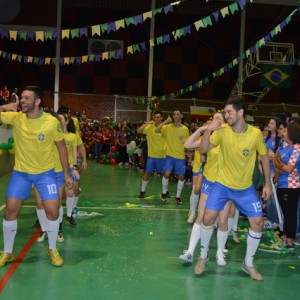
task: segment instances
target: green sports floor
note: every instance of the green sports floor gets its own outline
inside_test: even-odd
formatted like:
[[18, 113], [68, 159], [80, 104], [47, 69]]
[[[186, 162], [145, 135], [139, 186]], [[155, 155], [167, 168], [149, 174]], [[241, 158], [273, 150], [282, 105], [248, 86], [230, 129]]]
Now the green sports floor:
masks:
[[[52, 266], [46, 252], [47, 242], [37, 244], [35, 240], [39, 233], [37, 229], [31, 228], [35, 221], [35, 204], [33, 196], [25, 202], [18, 221], [18, 230], [14, 250], [17, 260], [0, 269], [0, 299], [11, 300], [29, 299], [33, 300], [50, 299], [110, 299], [143, 299], [251, 299], [299, 299], [300, 291], [300, 247], [287, 254], [258, 251], [254, 262], [264, 277], [264, 282], [255, 282], [239, 269], [244, 256], [246, 244], [244, 233], [240, 232], [242, 239], [240, 244], [235, 244], [230, 236], [228, 245], [227, 264], [224, 268], [217, 266], [214, 258], [216, 250], [216, 237], [211, 240], [210, 258], [204, 275], [198, 279], [192, 271], [200, 249], [196, 249], [193, 265], [183, 263], [177, 258], [187, 246], [192, 226], [186, 223], [191, 187], [186, 185], [182, 193], [183, 205], [179, 207], [174, 204], [174, 196], [165, 205], [160, 204], [161, 177], [153, 176], [148, 186], [146, 199], [138, 199], [142, 173], [135, 169], [128, 169], [124, 167], [104, 165], [91, 162], [87, 171], [82, 174], [81, 181], [82, 193], [79, 206], [82, 215], [77, 218], [77, 228], [72, 228], [64, 221], [64, 232], [65, 242], [57, 246], [64, 259], [64, 265], [58, 269]], [[0, 177], [0, 216], [2, 220], [3, 214], [6, 188], [10, 174]], [[174, 182], [170, 182], [169, 189], [171, 196], [175, 195], [176, 186]], [[238, 222], [241, 228], [248, 224], [242, 219]], [[4, 248], [2, 236], [0, 242], [0, 249]], [[263, 237], [263, 242], [267, 243], [267, 233]]]

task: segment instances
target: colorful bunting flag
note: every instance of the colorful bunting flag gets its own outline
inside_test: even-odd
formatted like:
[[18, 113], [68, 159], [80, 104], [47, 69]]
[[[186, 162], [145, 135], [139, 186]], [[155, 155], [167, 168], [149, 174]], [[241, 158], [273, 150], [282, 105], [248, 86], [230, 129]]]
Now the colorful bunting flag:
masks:
[[[115, 31], [122, 27], [125, 28], [125, 23], [127, 27], [132, 24], [135, 25], [142, 24], [147, 18], [151, 18], [157, 14], [164, 12], [165, 15], [169, 13], [174, 11], [173, 6], [178, 5], [184, 0], [182, 0], [167, 5], [163, 7], [157, 8], [152, 11], [146, 12], [142, 14], [115, 21], [108, 24], [101, 24], [88, 27], [77, 28], [69, 29], [65, 29], [58, 32], [58, 30], [48, 31], [46, 39], [50, 39], [71, 38], [79, 37], [86, 36], [87, 38], [89, 29], [92, 35], [92, 36], [96, 35], [100, 36], [99, 28], [101, 28], [102, 32], [106, 32]], [[8, 38], [12, 40], [16, 40], [17, 38], [24, 39], [25, 36], [28, 40], [35, 40], [33, 39], [44, 41], [44, 37], [46, 37], [46, 32], [39, 33], [38, 32], [25, 32], [25, 35], [20, 31], [16, 31], [0, 30], [0, 38]]]

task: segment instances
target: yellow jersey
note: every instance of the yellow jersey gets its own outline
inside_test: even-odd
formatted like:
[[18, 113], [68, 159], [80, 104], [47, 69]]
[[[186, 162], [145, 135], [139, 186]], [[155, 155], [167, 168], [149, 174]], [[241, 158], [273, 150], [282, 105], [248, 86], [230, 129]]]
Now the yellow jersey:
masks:
[[[191, 170], [195, 173], [199, 172], [200, 168], [202, 164], [201, 159], [201, 154], [199, 149], [195, 149], [194, 154], [193, 170]], [[201, 135], [198, 140], [199, 141], [201, 141], [202, 137]]]
[[54, 164], [55, 172], [59, 172], [63, 171], [63, 167], [62, 167], [60, 159], [58, 149], [57, 151], [57, 147], [54, 146], [53, 156]]
[[74, 117], [71, 118], [73, 119], [76, 131], [77, 141], [77, 146], [81, 145], [82, 144], [83, 144], [80, 134], [80, 128], [78, 119]]
[[61, 124], [56, 118], [49, 114], [43, 112], [39, 118], [33, 119], [29, 119], [23, 112], [1, 112], [1, 119], [3, 123], [13, 125], [13, 132], [15, 151], [15, 161], [14, 170], [31, 174], [38, 174], [54, 168], [53, 151], [54, 147], [56, 147], [53, 142], [63, 140], [63, 134]]
[[77, 138], [76, 134], [70, 133], [64, 133], [64, 137], [67, 150], [68, 154], [68, 155], [69, 166], [71, 167], [75, 164], [76, 166], [77, 162], [74, 161], [73, 154], [73, 147], [77, 147]]
[[252, 185], [253, 175], [256, 157], [257, 157], [257, 153], [261, 155], [267, 155], [267, 150], [263, 138], [262, 132], [253, 126], [247, 124], [246, 131], [241, 133], [234, 132], [231, 126], [227, 126], [226, 128], [214, 131], [210, 138], [210, 142], [215, 145], [219, 145], [218, 166], [218, 174], [215, 180], [230, 188], [240, 190], [248, 188]]
[[164, 125], [161, 130], [162, 134], [166, 141], [166, 155], [170, 156], [177, 159], [185, 159], [184, 143], [189, 136], [189, 130], [186, 126], [182, 125], [180, 127], [176, 127], [173, 122], [172, 124]]
[[146, 135], [147, 139], [148, 152], [148, 156], [154, 158], [165, 158], [166, 154], [166, 143], [162, 135], [162, 133], [157, 133], [155, 132], [156, 126], [153, 124], [148, 124], [144, 129], [142, 133]]
[[206, 162], [203, 169], [203, 177], [204, 175], [206, 179], [212, 182], [213, 182], [216, 180], [218, 172], [218, 161], [219, 149], [219, 145], [215, 146], [217, 147], [214, 147], [207, 153]]

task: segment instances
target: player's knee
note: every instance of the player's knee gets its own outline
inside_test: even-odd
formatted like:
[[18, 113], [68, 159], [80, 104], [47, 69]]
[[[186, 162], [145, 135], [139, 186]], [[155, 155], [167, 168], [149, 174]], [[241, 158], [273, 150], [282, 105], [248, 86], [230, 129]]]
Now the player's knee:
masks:
[[221, 220], [223, 221], [218, 220], [218, 228], [221, 229], [219, 230], [224, 232], [228, 230], [227, 221]]
[[211, 215], [209, 214], [205, 214], [203, 218], [203, 222], [204, 226], [212, 226], [214, 223], [215, 218]]
[[252, 229], [257, 232], [258, 232], [262, 231], [264, 223], [263, 220], [263, 218], [254, 218], [250, 220], [251, 229]]
[[47, 211], [46, 214], [48, 220], [52, 221], [56, 221], [58, 219], [59, 215], [59, 210], [55, 211], [57, 210], [50, 210], [52, 211]]
[[12, 206], [6, 206], [5, 211], [5, 212], [4, 216], [5, 220], [9, 221], [14, 220], [17, 218], [19, 211], [20, 210]]

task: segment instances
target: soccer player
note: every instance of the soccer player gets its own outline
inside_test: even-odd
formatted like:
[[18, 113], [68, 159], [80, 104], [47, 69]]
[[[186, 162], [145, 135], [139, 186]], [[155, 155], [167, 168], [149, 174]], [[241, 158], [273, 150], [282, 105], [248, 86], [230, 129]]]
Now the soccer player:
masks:
[[[82, 161], [81, 162], [81, 168], [82, 170], [86, 170], [88, 166], [87, 162], [86, 151], [86, 150], [80, 135], [80, 128], [78, 119], [70, 116], [70, 108], [67, 106], [63, 105], [59, 107], [58, 112], [60, 114], [65, 114], [69, 116], [67, 117], [71, 117], [74, 123], [76, 131], [77, 141], [78, 156], [76, 157], [80, 157]], [[81, 193], [81, 189], [79, 185], [79, 182], [76, 181], [76, 186], [74, 198], [74, 205], [73, 214], [75, 214], [76, 216], [77, 211], [77, 207], [79, 199]], [[71, 226], [76, 226], [76, 222], [73, 218], [68, 220]]]
[[150, 174], [155, 172], [159, 174], [163, 174], [163, 169], [165, 160], [166, 152], [166, 146], [165, 141], [161, 133], [156, 133], [155, 131], [158, 125], [162, 124], [162, 116], [161, 112], [157, 111], [154, 115], [152, 120], [140, 126], [136, 131], [140, 134], [145, 134], [147, 138], [148, 152], [148, 156], [145, 171], [143, 176], [141, 188], [139, 198], [145, 198], [145, 191], [149, 181]]
[[[62, 201], [63, 195], [65, 188], [65, 181], [64, 177], [63, 168], [61, 164], [59, 155], [58, 151], [56, 147], [54, 147], [53, 156], [54, 165], [58, 188], [59, 188], [60, 203], [59, 212], [59, 230], [57, 240], [60, 243], [64, 242], [64, 239], [62, 231], [63, 212]], [[42, 231], [36, 241], [39, 243], [43, 242], [47, 239], [46, 222], [46, 216], [42, 200], [36, 188], [34, 188], [34, 193], [37, 205], [36, 208], [36, 212], [38, 219], [36, 223], [40, 225]], [[59, 120], [58, 114], [52, 111], [49, 111], [50, 114], [55, 117]]]
[[176, 204], [181, 205], [182, 201], [180, 197], [184, 184], [185, 168], [185, 153], [184, 144], [185, 140], [189, 137], [189, 130], [186, 126], [182, 124], [182, 118], [183, 116], [180, 110], [177, 109], [173, 111], [173, 119], [169, 116], [165, 121], [158, 125], [155, 131], [157, 133], [161, 132], [166, 141], [166, 156], [165, 163], [164, 172], [162, 180], [162, 189], [161, 202], [166, 203], [167, 199], [167, 195], [169, 179], [172, 171], [174, 168], [174, 172], [178, 177], [177, 190], [175, 200]]
[[[201, 225], [203, 218], [205, 207], [209, 194], [214, 192], [213, 187], [218, 171], [218, 164], [219, 146], [213, 148], [208, 152], [205, 164], [203, 168], [203, 176], [200, 199], [198, 210], [198, 215], [193, 227], [190, 238], [188, 250], [178, 257], [185, 262], [192, 262], [195, 248], [200, 238], [201, 232]], [[232, 223], [233, 219], [228, 217], [232, 203], [230, 200], [220, 212], [218, 220], [218, 234], [217, 232], [218, 248], [216, 258], [217, 264], [221, 266], [225, 266], [226, 262], [224, 254], [224, 248], [229, 232], [232, 227]], [[206, 130], [207, 126], [206, 125], [199, 128], [189, 137], [185, 143], [185, 148], [199, 148], [201, 141], [199, 138], [200, 134]], [[214, 115], [213, 120], [218, 120], [222, 123], [224, 123], [224, 118], [222, 113], [218, 112]]]
[[246, 105], [242, 98], [238, 97], [234, 97], [228, 99], [225, 103], [225, 118], [229, 126], [223, 127], [219, 120], [215, 120], [208, 125], [207, 129], [203, 135], [200, 146], [200, 152], [205, 153], [219, 144], [218, 166], [219, 165], [217, 176], [213, 188], [213, 193], [210, 193], [207, 200], [202, 224], [201, 225], [201, 255], [195, 267], [195, 274], [202, 275], [205, 271], [205, 265], [208, 260], [208, 249], [213, 230], [214, 221], [229, 199], [234, 202], [238, 210], [248, 217], [250, 225], [249, 234], [247, 240], [247, 245], [246, 256], [240, 268], [249, 275], [254, 280], [260, 281], [264, 279], [253, 264], [254, 257], [258, 247], [262, 234], [263, 224], [262, 209], [260, 201], [252, 182], [253, 174], [257, 152], [261, 157], [262, 165], [264, 173], [265, 183], [262, 193], [262, 198], [266, 200], [270, 197], [271, 192], [270, 173], [270, 165], [266, 147], [264, 143], [261, 131], [245, 122]]
[[14, 260], [14, 256], [13, 251], [14, 241], [17, 231], [17, 218], [21, 208], [23, 201], [29, 197], [32, 185], [36, 187], [43, 202], [47, 218], [46, 223], [46, 227], [49, 243], [48, 253], [50, 256], [52, 265], [59, 267], [63, 264], [63, 260], [57, 250], [56, 245], [59, 227], [59, 195], [56, 177], [54, 172], [53, 151], [54, 143], [57, 148], [59, 153], [64, 172], [65, 180], [68, 187], [72, 187], [72, 181], [69, 174], [69, 167], [67, 153], [61, 126], [58, 120], [49, 114], [44, 112], [41, 107], [42, 106], [43, 94], [41, 88], [34, 86], [28, 86], [23, 89], [20, 101], [21, 112], [16, 112], [19, 102], [11, 103], [6, 105], [0, 106], [0, 122], [13, 125], [13, 133], [15, 144], [15, 163], [6, 196], [6, 206], [3, 223], [4, 249], [0, 256], [0, 267], [4, 266], [7, 262]]
[[193, 144], [197, 141], [200, 145], [201, 138], [201, 134], [205, 131], [206, 127], [200, 127], [186, 140], [184, 145], [186, 149], [194, 149], [194, 160], [193, 167], [192, 190], [190, 196], [190, 208], [187, 221], [188, 224], [193, 224], [196, 218], [196, 213], [198, 205], [199, 200], [202, 181], [203, 175], [203, 167], [202, 163], [205, 162], [206, 157], [199, 152], [199, 147], [193, 147]]
[[75, 201], [75, 195], [79, 188], [78, 181], [79, 183], [80, 176], [78, 172], [77, 159], [77, 139], [75, 126], [72, 118], [64, 114], [59, 114], [59, 118], [63, 128], [64, 137], [68, 153], [69, 164], [70, 168], [70, 175], [73, 181], [73, 185], [71, 188], [65, 187], [66, 197], [67, 219], [70, 225], [75, 227], [76, 223], [72, 215], [73, 210], [76, 204]]

